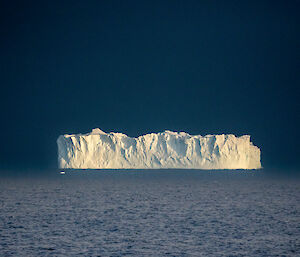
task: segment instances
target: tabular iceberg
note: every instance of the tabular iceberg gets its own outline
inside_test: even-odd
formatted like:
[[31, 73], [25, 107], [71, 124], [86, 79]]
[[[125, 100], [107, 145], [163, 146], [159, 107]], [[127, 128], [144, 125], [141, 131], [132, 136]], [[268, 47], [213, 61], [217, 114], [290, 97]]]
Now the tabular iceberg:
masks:
[[230, 134], [199, 136], [201, 135], [190, 135], [184, 132], [177, 132], [167, 131], [160, 133], [153, 133], [133, 138], [121, 133], [106, 133], [98, 129], [93, 129], [91, 133], [83, 134], [62, 135], [58, 137], [57, 141], [58, 147], [58, 162], [60, 168], [81, 169], [164, 169], [168, 168], [181, 169], [257, 169], [261, 168], [260, 157], [260, 149], [250, 142], [250, 136], [246, 135], [240, 137]]

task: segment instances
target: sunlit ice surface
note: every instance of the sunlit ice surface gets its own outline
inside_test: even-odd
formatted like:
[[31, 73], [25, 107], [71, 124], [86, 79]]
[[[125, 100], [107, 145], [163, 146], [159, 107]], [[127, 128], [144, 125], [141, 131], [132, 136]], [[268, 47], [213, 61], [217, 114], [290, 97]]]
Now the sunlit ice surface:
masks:
[[156, 169], [160, 168], [177, 169], [261, 169], [260, 154], [260, 149], [251, 142], [249, 135], [244, 135], [239, 137], [231, 134], [211, 135], [202, 136], [200, 135], [190, 135], [185, 132], [174, 132], [167, 130], [160, 133], [150, 133], [136, 138], [130, 137], [122, 133], [106, 133], [98, 128], [87, 134], [67, 134], [59, 136], [57, 140], [58, 150], [58, 164], [60, 168], [87, 169]]

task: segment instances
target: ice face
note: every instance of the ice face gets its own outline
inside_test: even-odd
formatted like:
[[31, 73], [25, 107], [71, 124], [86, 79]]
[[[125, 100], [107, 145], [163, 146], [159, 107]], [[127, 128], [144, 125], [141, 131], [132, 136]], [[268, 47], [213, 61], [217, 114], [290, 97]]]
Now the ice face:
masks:
[[153, 133], [133, 138], [121, 133], [106, 133], [98, 129], [93, 129], [91, 133], [85, 134], [62, 135], [58, 137], [57, 141], [58, 147], [58, 163], [60, 168], [87, 169], [158, 169], [163, 168], [186, 169], [257, 169], [261, 168], [260, 157], [260, 149], [252, 144], [250, 140], [250, 136], [246, 135], [240, 137], [230, 134], [199, 136], [201, 135], [190, 135], [184, 132], [177, 132], [167, 131], [160, 133]]

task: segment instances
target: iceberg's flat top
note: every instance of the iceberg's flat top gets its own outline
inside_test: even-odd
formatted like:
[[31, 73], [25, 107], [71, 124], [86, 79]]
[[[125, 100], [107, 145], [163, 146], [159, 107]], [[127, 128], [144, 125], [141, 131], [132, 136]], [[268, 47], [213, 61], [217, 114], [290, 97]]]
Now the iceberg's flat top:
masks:
[[89, 169], [154, 169], [165, 168], [188, 169], [257, 169], [261, 168], [260, 157], [260, 149], [252, 144], [249, 135], [237, 137], [234, 134], [210, 135], [203, 136], [199, 135], [190, 135], [185, 132], [174, 132], [167, 130], [165, 132], [148, 134], [133, 138], [121, 133], [106, 133], [97, 128], [86, 134], [75, 134], [59, 136], [57, 141], [58, 147], [58, 160], [60, 168]]

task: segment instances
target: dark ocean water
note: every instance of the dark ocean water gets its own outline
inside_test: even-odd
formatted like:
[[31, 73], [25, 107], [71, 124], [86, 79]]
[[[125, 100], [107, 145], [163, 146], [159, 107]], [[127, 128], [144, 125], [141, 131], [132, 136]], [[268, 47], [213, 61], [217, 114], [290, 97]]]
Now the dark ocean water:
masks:
[[0, 256], [178, 256], [300, 256], [300, 177], [273, 176], [262, 171], [251, 172], [205, 171], [162, 171], [94, 171], [70, 172], [65, 175], [60, 175], [55, 171], [43, 175], [34, 173], [23, 176], [2, 176], [0, 183]]

